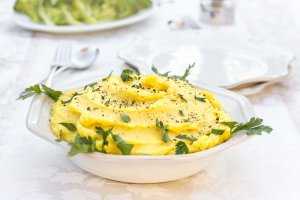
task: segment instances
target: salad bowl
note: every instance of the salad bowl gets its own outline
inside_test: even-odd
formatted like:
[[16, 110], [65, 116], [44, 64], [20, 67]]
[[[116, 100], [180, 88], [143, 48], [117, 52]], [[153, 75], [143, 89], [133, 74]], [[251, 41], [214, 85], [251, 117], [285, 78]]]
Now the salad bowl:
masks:
[[[112, 180], [130, 183], [156, 183], [176, 180], [191, 176], [200, 172], [206, 168], [221, 152], [231, 147], [246, 141], [252, 137], [246, 134], [236, 133], [227, 141], [210, 149], [195, 153], [179, 155], [163, 155], [159, 156], [143, 155], [133, 156], [105, 154], [99, 152], [78, 154], [69, 158], [77, 165], [84, 170], [98, 176]], [[51, 106], [53, 102], [47, 97], [43, 95], [38, 95], [33, 98], [27, 117], [27, 126], [30, 131], [41, 138], [62, 148], [66, 156], [70, 148], [67, 143], [63, 141], [59, 142], [54, 141], [57, 139], [51, 132], [49, 122]], [[250, 118], [255, 116], [254, 112], [249, 101], [244, 97], [240, 95], [221, 88], [209, 86], [202, 84], [194, 83], [190, 81], [194, 86], [212, 92], [221, 102], [225, 111], [231, 115], [232, 120], [240, 122], [247, 122]], [[99, 80], [99, 77], [95, 77], [79, 81], [64, 83], [54, 87], [61, 90], [65, 90], [77, 87], [81, 87], [95, 80]]]

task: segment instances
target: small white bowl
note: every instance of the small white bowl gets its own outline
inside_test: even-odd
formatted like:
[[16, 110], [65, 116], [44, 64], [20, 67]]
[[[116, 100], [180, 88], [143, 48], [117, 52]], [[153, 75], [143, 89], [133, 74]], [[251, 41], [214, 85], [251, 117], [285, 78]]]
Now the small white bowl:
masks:
[[[83, 169], [91, 173], [99, 176], [105, 178], [118, 181], [132, 183], [155, 183], [171, 181], [181, 179], [198, 173], [208, 166], [213, 159], [221, 152], [228, 148], [248, 140], [251, 136], [243, 134], [236, 134], [230, 139], [224, 143], [204, 151], [185, 155], [144, 156], [129, 156], [105, 154], [96, 152], [92, 153], [79, 154], [69, 158], [76, 164]], [[70, 148], [66, 142], [55, 142], [55, 138], [50, 129], [49, 121], [52, 102], [48, 97], [41, 95], [36, 97], [32, 100], [27, 119], [27, 126], [30, 131], [43, 139], [63, 148], [66, 154]], [[254, 112], [248, 100], [242, 96], [224, 89], [204, 85], [192, 84], [195, 86], [213, 92], [222, 103], [225, 110], [231, 115], [233, 120], [241, 122], [245, 122], [254, 116]], [[69, 83], [64, 88], [76, 87], [75, 83]], [[83, 85], [80, 81], [76, 85]]]

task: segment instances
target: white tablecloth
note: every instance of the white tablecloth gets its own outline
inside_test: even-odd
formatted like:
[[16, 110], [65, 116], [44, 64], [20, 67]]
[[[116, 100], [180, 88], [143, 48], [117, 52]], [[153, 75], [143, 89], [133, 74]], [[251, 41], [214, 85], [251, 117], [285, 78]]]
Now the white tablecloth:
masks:
[[[0, 200], [61, 200], [138, 199], [203, 199], [207, 200], [226, 199], [300, 199], [300, 139], [299, 135], [300, 105], [300, 89], [299, 72], [293, 79], [269, 88], [259, 95], [250, 98], [258, 115], [274, 128], [274, 132], [270, 135], [256, 137], [248, 142], [228, 150], [221, 154], [211, 166], [201, 173], [192, 177], [178, 181], [160, 184], [127, 184], [106, 180], [87, 173], [75, 166], [58, 147], [52, 145], [31, 134], [25, 127], [25, 120], [30, 101], [15, 101], [19, 93], [25, 87], [38, 82], [47, 75], [55, 46], [58, 41], [65, 40], [99, 46], [101, 50], [101, 55], [94, 67], [87, 71], [78, 73], [66, 72], [54, 81], [60, 82], [69, 79], [87, 77], [97, 74], [101, 75], [109, 73], [112, 69], [117, 73], [121, 71], [122, 62], [115, 57], [118, 49], [126, 44], [135, 36], [143, 35], [154, 38], [174, 33], [166, 25], [168, 20], [177, 18], [185, 14], [197, 17], [200, 3], [196, 0], [180, 0], [162, 4], [155, 15], [148, 20], [128, 27], [108, 31], [89, 34], [67, 35], [53, 35], [26, 31], [17, 27], [12, 23], [11, 12], [13, 1], [4, 0], [0, 2], [0, 137]], [[296, 0], [250, 0], [237, 0], [237, 20], [235, 26], [221, 27], [210, 27], [204, 25], [202, 30], [198, 31], [187, 30], [175, 31], [186, 38], [191, 34], [197, 34], [201, 37], [206, 34], [227, 35], [258, 43], [263, 42], [276, 44], [290, 50], [296, 55], [300, 53], [300, 2]]]

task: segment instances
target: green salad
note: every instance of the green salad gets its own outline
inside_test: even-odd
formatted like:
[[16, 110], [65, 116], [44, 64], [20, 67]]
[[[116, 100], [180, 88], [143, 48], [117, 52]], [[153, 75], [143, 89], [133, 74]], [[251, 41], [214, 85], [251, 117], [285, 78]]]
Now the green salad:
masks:
[[135, 14], [141, 10], [147, 8], [151, 7], [152, 3], [151, 0], [17, 0], [14, 6], [14, 11], [22, 13], [30, 17], [33, 22], [40, 23], [48, 25], [72, 25], [93, 24], [106, 21], [111, 21], [121, 19]]

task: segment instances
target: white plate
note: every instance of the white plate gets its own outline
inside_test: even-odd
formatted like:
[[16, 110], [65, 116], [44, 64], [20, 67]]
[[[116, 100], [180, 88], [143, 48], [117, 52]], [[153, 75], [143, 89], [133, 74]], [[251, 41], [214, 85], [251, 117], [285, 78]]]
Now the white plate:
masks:
[[242, 88], [235, 88], [231, 90], [245, 96], [250, 96], [258, 94], [262, 92], [267, 87], [277, 83], [282, 82], [289, 79], [290, 78], [294, 75], [295, 75], [295, 70], [296, 70], [294, 65], [289, 65], [289, 67], [288, 74], [277, 79], [273, 79], [272, 81], [261, 82], [256, 84], [250, 85], [246, 87]]
[[[79, 154], [70, 158], [76, 164], [83, 169], [91, 173], [108, 179], [125, 182], [134, 183], [154, 183], [170, 181], [181, 179], [195, 174], [201, 171], [208, 166], [213, 159], [222, 151], [230, 147], [246, 141], [252, 137], [242, 134], [236, 134], [226, 142], [217, 146], [201, 152], [184, 155], [150, 156], [129, 156], [105, 154], [96, 152], [92, 153]], [[30, 107], [27, 119], [27, 126], [30, 131], [36, 135], [64, 149], [65, 155], [70, 147], [64, 142], [57, 143], [54, 136], [51, 132], [49, 125], [50, 112], [51, 106], [53, 102], [48, 98], [43, 96], [36, 96], [33, 100]], [[232, 116], [233, 120], [241, 122], [247, 121], [254, 116], [253, 110], [248, 100], [244, 97], [224, 89], [208, 86], [195, 84], [195, 86], [205, 89], [214, 93], [221, 101], [225, 110]], [[57, 89], [64, 90], [85, 85], [89, 83], [101, 80], [99, 77], [94, 77], [88, 79], [65, 83], [64, 85], [58, 85], [54, 87]]]
[[253, 45], [232, 40], [228, 41], [217, 42], [212, 38], [202, 38], [195, 35], [193, 36], [181, 37], [177, 35], [176, 37], [170, 35], [155, 39], [139, 37], [135, 39], [119, 51], [118, 57], [133, 66], [138, 68], [141, 73], [150, 73], [152, 64], [162, 72], [171, 71], [172, 74], [183, 74], [188, 65], [195, 62], [196, 67], [193, 69], [189, 79], [193, 80], [199, 83], [203, 83], [226, 88], [233, 88], [241, 84], [264, 81], [270, 81], [286, 75], [288, 71], [287, 67], [293, 56], [290, 52], [286, 51], [275, 46], [267, 45]]
[[136, 14], [123, 19], [117, 20], [118, 21], [105, 22], [97, 24], [88, 25], [68, 26], [49, 26], [42, 24], [35, 23], [30, 20], [30, 18], [25, 15], [20, 13], [14, 12], [14, 20], [16, 24], [23, 28], [35, 31], [47, 32], [52, 33], [74, 33], [91, 32], [111, 29], [129, 25], [132, 24], [142, 21], [148, 18], [153, 14], [156, 9], [156, 7], [154, 3], [153, 3], [152, 7], [140, 11]]

